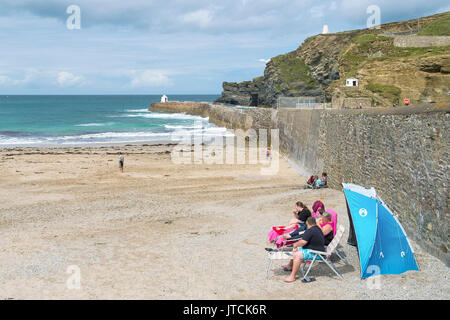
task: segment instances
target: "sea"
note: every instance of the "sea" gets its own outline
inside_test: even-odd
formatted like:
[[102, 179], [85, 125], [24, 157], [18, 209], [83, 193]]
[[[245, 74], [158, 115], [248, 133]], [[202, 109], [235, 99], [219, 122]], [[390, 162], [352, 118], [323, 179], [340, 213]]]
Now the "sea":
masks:
[[[227, 129], [218, 127], [208, 121], [210, 119], [181, 113], [175, 113], [153, 112], [148, 110], [151, 103], [160, 101], [160, 95], [57, 95], [50, 96], [14, 95], [0, 95], [0, 147], [17, 147], [62, 146], [135, 143], [148, 142], [152, 143], [161, 142], [167, 143], [182, 136], [201, 134], [207, 136], [223, 135]], [[213, 102], [219, 96], [213, 95], [171, 95], [169, 101]]]

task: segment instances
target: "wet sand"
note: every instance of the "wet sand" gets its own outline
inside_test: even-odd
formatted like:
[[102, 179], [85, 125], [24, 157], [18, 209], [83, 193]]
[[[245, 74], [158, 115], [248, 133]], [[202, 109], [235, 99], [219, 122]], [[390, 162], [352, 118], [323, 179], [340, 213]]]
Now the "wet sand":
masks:
[[[449, 270], [442, 262], [423, 251], [416, 243], [412, 242], [421, 271], [381, 277], [379, 289], [370, 289], [373, 281], [361, 281], [356, 248], [347, 245], [348, 221], [343, 193], [336, 190], [305, 190], [301, 188], [306, 178], [299, 176], [286, 160], [281, 160], [279, 172], [273, 176], [260, 175], [261, 165], [175, 165], [170, 156], [173, 146], [157, 145], [152, 146], [125, 146], [62, 148], [17, 148], [0, 150], [1, 173], [0, 180], [0, 299], [329, 299], [450, 299]], [[311, 274], [318, 281], [307, 284], [299, 282], [284, 284], [283, 279], [288, 275], [279, 268], [283, 261], [275, 263], [266, 280], [267, 256], [264, 248], [269, 246], [266, 236], [272, 226], [285, 224], [290, 220], [295, 201], [302, 201], [311, 207], [314, 201], [322, 198], [327, 207], [335, 208], [339, 215], [339, 223], [347, 228], [342, 245], [351, 265], [335, 262], [345, 279], [341, 281], [324, 265], [314, 267]], [[119, 173], [118, 153], [121, 149], [126, 154], [125, 173]], [[80, 288], [73, 287], [74, 272], [80, 270]]]

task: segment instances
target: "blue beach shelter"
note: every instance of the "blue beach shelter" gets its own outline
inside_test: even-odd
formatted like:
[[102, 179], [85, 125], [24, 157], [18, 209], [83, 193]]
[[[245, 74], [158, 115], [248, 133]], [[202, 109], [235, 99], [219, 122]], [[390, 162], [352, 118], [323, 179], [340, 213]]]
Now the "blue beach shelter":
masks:
[[410, 270], [419, 270], [417, 263], [414, 256], [414, 252], [403, 228], [398, 220], [384, 203], [380, 197], [378, 197], [374, 188], [368, 189], [356, 185], [342, 183], [346, 199], [350, 223], [350, 232], [349, 243], [354, 242], [357, 247], [360, 261], [361, 271], [361, 278], [364, 279], [374, 275], [383, 274], [401, 274]]

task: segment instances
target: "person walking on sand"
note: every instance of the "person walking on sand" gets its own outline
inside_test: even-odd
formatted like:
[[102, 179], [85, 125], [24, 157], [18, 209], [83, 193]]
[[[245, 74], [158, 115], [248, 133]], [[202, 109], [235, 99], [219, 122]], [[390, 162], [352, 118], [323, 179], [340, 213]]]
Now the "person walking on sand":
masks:
[[266, 160], [272, 160], [272, 156], [270, 147], [269, 146], [266, 150]]
[[123, 174], [124, 160], [124, 155], [121, 153], [119, 157], [119, 162], [120, 170]]

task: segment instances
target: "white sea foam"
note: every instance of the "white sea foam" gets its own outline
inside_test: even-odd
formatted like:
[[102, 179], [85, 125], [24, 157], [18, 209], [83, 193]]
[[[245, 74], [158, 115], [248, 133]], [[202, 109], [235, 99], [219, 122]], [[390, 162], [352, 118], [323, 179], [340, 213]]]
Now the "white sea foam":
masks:
[[132, 111], [130, 108], [129, 113], [125, 113], [118, 115], [108, 115], [105, 117], [110, 118], [137, 118], [160, 119], [188, 120], [195, 120], [207, 122], [209, 121], [209, 117], [204, 118], [199, 116], [189, 115], [185, 113], [170, 113], [150, 112], [145, 109], [141, 109], [148, 112], [141, 112], [139, 108]]
[[44, 140], [36, 138], [18, 138], [14, 137], [0, 136], [0, 145], [6, 146], [25, 145], [36, 145], [41, 144], [45, 141]]
[[123, 115], [122, 117], [139, 117], [153, 119], [169, 119], [190, 120], [194, 120], [209, 121], [209, 118], [203, 118], [199, 116], [187, 115], [189, 114], [181, 113], [171, 113], [173, 114], [165, 113], [154, 113], [148, 112], [150, 113], [140, 113]]
[[82, 124], [74, 125], [77, 127], [95, 127], [110, 126], [116, 124], [113, 122], [107, 122], [105, 123], [92, 123]]
[[223, 137], [234, 136], [226, 128], [193, 126], [189, 128], [172, 128], [173, 130], [169, 132], [134, 131], [128, 132], [108, 132], [87, 134], [46, 137], [12, 137], [0, 135], [0, 146], [28, 146], [51, 145], [86, 144], [109, 143], [126, 143], [150, 141], [164, 141], [168, 140], [177, 141], [187, 137], [197, 137], [202, 136], [206, 139], [216, 137], [225, 136]]
[[167, 129], [195, 129], [202, 128], [202, 126], [200, 125], [186, 126], [188, 125], [165, 125], [164, 127]]
[[125, 112], [133, 113], [136, 112], [141, 113], [145, 112], [149, 112], [148, 109], [126, 109]]

